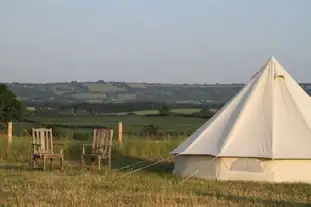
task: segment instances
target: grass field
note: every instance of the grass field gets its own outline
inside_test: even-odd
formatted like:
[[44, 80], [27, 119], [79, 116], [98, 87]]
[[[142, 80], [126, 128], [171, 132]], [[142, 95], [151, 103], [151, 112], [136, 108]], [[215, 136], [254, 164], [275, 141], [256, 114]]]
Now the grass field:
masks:
[[[39, 121], [43, 123], [50, 124], [63, 124], [92, 125], [96, 125], [114, 128], [116, 128], [119, 121], [123, 122], [123, 132], [141, 132], [144, 126], [149, 125], [155, 125], [159, 127], [161, 131], [184, 132], [192, 132], [202, 125], [202, 124], [208, 120], [194, 117], [180, 117], [176, 116], [162, 117], [133, 116], [106, 115], [99, 116], [75, 116], [69, 115], [71, 116], [47, 117], [31, 117], [32, 120]], [[21, 124], [16, 124], [16, 127], [20, 127], [27, 126], [27, 124]]]
[[114, 84], [109, 83], [105, 84], [95, 83], [87, 83], [83, 84], [83, 85], [89, 88], [87, 89], [91, 92], [98, 92], [102, 93], [113, 92], [125, 92], [128, 90], [125, 88], [123, 88], [112, 85]]
[[148, 87], [144, 84], [142, 83], [128, 83], [128, 86], [133, 88], [144, 89]]
[[[111, 114], [112, 116], [112, 114], [117, 115], [127, 115], [129, 113], [135, 113], [137, 115], [149, 115], [147, 114], [154, 115], [159, 113], [159, 111], [157, 110], [145, 110], [141, 111], [135, 111], [127, 112], [111, 113], [107, 113], [107, 115]], [[200, 111], [201, 109], [190, 108], [188, 109], [171, 109], [172, 114], [173, 113], [186, 114], [192, 114]]]
[[118, 94], [117, 97], [118, 97], [117, 99], [121, 101], [134, 100], [136, 100], [137, 96], [137, 94], [133, 93], [125, 93], [123, 94]]
[[76, 98], [81, 99], [102, 99], [106, 98], [106, 94], [104, 93], [78, 93], [80, 94], [76, 94], [72, 95]]
[[[30, 137], [14, 138], [10, 154], [6, 148], [5, 137], [1, 137], [0, 142], [0, 204], [4, 206], [112, 206], [143, 205], [152, 206], [159, 205], [166, 206], [181, 205], [192, 206], [196, 205], [207, 206], [311, 206], [311, 185], [303, 184], [273, 184], [249, 182], [234, 182], [206, 181], [192, 178], [186, 181], [181, 177], [172, 175], [173, 159], [167, 154], [183, 140], [158, 142], [142, 141], [128, 141], [122, 147], [115, 144], [113, 148], [112, 172], [109, 176], [104, 168], [102, 171], [79, 170], [79, 158], [82, 143], [65, 139], [65, 170], [62, 172], [56, 169], [58, 162], [56, 162], [52, 172], [33, 171], [28, 164], [30, 153]], [[123, 170], [120, 168], [136, 163], [136, 165]], [[133, 171], [148, 165], [153, 165], [136, 172]], [[163, 161], [156, 165], [156, 161]], [[137, 164], [143, 161], [145, 163]]]

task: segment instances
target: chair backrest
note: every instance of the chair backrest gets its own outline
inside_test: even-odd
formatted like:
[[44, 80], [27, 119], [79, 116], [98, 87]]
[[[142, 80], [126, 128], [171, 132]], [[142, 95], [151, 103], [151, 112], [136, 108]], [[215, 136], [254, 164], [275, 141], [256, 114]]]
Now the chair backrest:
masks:
[[107, 153], [112, 144], [113, 130], [114, 129], [94, 129], [93, 135], [92, 152], [104, 155]]
[[33, 144], [38, 144], [40, 145], [38, 149], [40, 150], [33, 153], [53, 153], [53, 142], [52, 129], [40, 128], [33, 128], [32, 130]]

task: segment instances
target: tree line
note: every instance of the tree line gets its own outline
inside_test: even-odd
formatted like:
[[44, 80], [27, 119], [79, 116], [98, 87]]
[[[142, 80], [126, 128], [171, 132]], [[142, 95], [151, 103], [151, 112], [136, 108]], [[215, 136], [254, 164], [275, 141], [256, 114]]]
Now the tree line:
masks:
[[[208, 108], [219, 108], [223, 105], [215, 104], [206, 105], [194, 104], [186, 104], [188, 103], [179, 104], [160, 102], [138, 102], [116, 103], [86, 103], [66, 104], [55, 102], [43, 102], [38, 103], [34, 102], [28, 102], [24, 103], [18, 100], [15, 94], [4, 84], [0, 84], [0, 127], [4, 126], [10, 121], [22, 121], [26, 117], [33, 115], [44, 116], [57, 116], [65, 112], [69, 115], [71, 114], [74, 115], [81, 111], [87, 114], [94, 115], [98, 115], [108, 113], [116, 113], [127, 112], [131, 115], [135, 115], [133, 111], [157, 110], [159, 116], [169, 116], [173, 115], [188, 116], [209, 117], [214, 114]], [[201, 109], [201, 111], [190, 115], [174, 113], [170, 112], [172, 108], [186, 109], [187, 108], [194, 108]], [[25, 110], [25, 107], [30, 107], [35, 110]]]
[[9, 121], [17, 120], [18, 121], [23, 119], [23, 114], [24, 110], [23, 103], [17, 99], [16, 95], [11, 91], [8, 88], [5, 84], [0, 84], [0, 128], [2, 128], [6, 126]]
[[192, 108], [196, 109], [209, 108], [218, 108], [223, 105], [217, 104], [206, 105], [194, 104], [177, 104], [161, 102], [138, 102], [116, 103], [83, 103], [69, 104], [65, 104], [54, 102], [46, 102], [44, 103], [25, 103], [26, 107], [31, 107], [35, 109], [34, 113], [37, 115], [47, 116], [52, 115], [56, 115], [60, 113], [73, 114], [71, 115], [82, 114], [97, 115], [109, 113], [121, 113], [128, 112], [128, 115], [136, 115], [132, 112], [139, 111], [154, 110], [158, 110], [160, 115], [171, 115], [170, 109], [176, 108], [183, 109]]

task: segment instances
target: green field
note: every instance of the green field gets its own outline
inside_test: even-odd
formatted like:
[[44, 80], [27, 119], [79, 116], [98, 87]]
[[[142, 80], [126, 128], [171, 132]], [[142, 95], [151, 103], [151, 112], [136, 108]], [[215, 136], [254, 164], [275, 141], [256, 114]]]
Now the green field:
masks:
[[106, 98], [106, 94], [102, 93], [78, 93], [80, 94], [76, 94], [72, 95], [76, 98], [81, 99], [91, 99], [89, 100], [96, 99], [102, 99]]
[[[130, 113], [135, 113], [137, 115], [146, 115], [150, 114], [152, 115], [157, 114], [160, 112], [157, 110], [145, 110], [141, 111], [135, 111], [127, 112], [111, 113], [107, 113], [107, 115], [111, 114], [118, 115], [126, 115]], [[173, 113], [188, 114], [192, 114], [200, 111], [202, 109], [190, 108], [188, 109], [171, 109], [172, 114]]]
[[[275, 184], [248, 182], [207, 181], [193, 178], [187, 179], [172, 174], [174, 159], [167, 154], [183, 140], [154, 142], [150, 141], [128, 141], [121, 147], [114, 143], [112, 157], [112, 173], [108, 175], [106, 169], [92, 171], [88, 170], [81, 171], [79, 163], [82, 142], [63, 140], [65, 144], [65, 171], [60, 171], [56, 168], [59, 163], [55, 161], [52, 172], [33, 171], [29, 166], [30, 146], [31, 138], [27, 137], [18, 138], [14, 136], [12, 149], [8, 153], [6, 139], [0, 136], [0, 204], [4, 206], [124, 206], [128, 205], [165, 206], [181, 205], [192, 206], [305, 206], [311, 205], [311, 185], [305, 184]], [[123, 170], [122, 167], [133, 165]], [[89, 139], [83, 143], [90, 143]]]
[[128, 86], [134, 88], [143, 89], [147, 88], [145, 84], [141, 83], [128, 83]]
[[[92, 116], [74, 116], [70, 116], [48, 117], [31, 117], [32, 120], [39, 121], [43, 123], [51, 125], [55, 124], [59, 124], [86, 125], [90, 125], [103, 126], [117, 129], [116, 128], [119, 121], [123, 123], [123, 132], [141, 132], [144, 126], [149, 125], [154, 125], [158, 126], [160, 131], [170, 132], [193, 132], [205, 122], [208, 120], [194, 117], [187, 117], [171, 116], [163, 117], [157, 116], [153, 117], [143, 116], [130, 116], [114, 115]], [[27, 124], [19, 123], [15, 125], [21, 127], [28, 125]]]
[[121, 101], [134, 100], [138, 97], [137, 96], [135, 93], [127, 93], [123, 94], [118, 94], [117, 96], [119, 101], [120, 100]]
[[112, 85], [114, 84], [109, 83], [105, 84], [95, 83], [84, 83], [86, 84], [82, 84], [87, 87], [90, 92], [98, 92], [102, 93], [113, 92], [125, 92], [128, 90], [125, 88], [123, 88]]

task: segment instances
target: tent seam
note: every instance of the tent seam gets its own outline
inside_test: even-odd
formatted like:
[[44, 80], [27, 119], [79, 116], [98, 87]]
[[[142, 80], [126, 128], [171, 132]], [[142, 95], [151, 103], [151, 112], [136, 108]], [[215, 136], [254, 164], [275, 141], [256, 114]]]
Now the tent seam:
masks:
[[[211, 127], [214, 123], [214, 121], [222, 115], [224, 111], [228, 106], [232, 104], [232, 103], [235, 99], [236, 98], [243, 92], [243, 89], [240, 91], [226, 104], [209, 120], [206, 122], [209, 122], [207, 126], [207, 128]], [[199, 135], [183, 152], [177, 153], [180, 154], [181, 154], [189, 149], [191, 149], [196, 142], [203, 136], [205, 131]], [[216, 155], [211, 154], [211, 155], [215, 156], [219, 156], [215, 154]], [[199, 129], [195, 132], [196, 133]]]
[[[275, 109], [274, 111], [275, 105], [274, 107], [275, 103], [275, 89], [274, 74], [271, 75], [273, 75], [272, 80], [272, 113], [271, 117], [272, 121], [271, 134], [271, 159], [274, 160], [274, 135], [275, 119], [274, 121], [275, 117]], [[273, 63], [274, 65], [274, 62]]]
[[258, 73], [260, 74], [256, 74], [259, 76], [257, 80], [252, 84], [254, 84], [250, 89], [249, 88], [250, 92], [249, 96], [245, 102], [245, 103], [241, 110], [241, 113], [239, 113], [237, 118], [228, 134], [223, 144], [222, 145], [220, 152], [220, 155], [217, 156], [221, 156], [222, 153], [224, 148], [227, 144], [229, 140], [229, 137], [231, 137], [238, 124], [239, 124], [241, 119], [241, 115], [243, 114], [244, 110], [248, 105], [255, 90], [257, 89], [259, 81], [261, 80], [260, 77], [264, 73]]
[[311, 129], [309, 125], [308, 125], [306, 120], [302, 114], [300, 109], [299, 108], [297, 104], [292, 96], [291, 92], [290, 94], [287, 88], [286, 84], [284, 84], [285, 86], [286, 92], [289, 96], [292, 102], [295, 106], [295, 108], [301, 113], [298, 113], [299, 117], [303, 120], [304, 126], [305, 124], [310, 131], [311, 131]]

